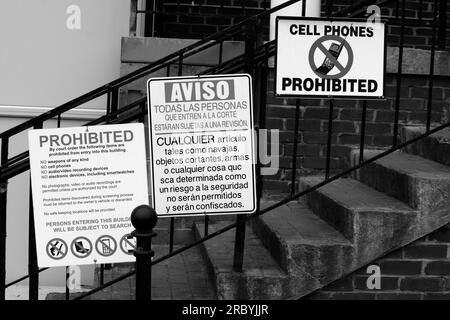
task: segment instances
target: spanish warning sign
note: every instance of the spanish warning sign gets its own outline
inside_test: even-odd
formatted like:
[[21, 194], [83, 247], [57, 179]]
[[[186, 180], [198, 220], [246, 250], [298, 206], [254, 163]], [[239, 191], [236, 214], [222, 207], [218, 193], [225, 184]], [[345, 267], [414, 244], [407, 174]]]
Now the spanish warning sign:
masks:
[[39, 267], [49, 267], [75, 265], [128, 262], [136, 261], [133, 255], [121, 248], [121, 243], [134, 229], [130, 221], [131, 212], [137, 206], [148, 203], [147, 164], [146, 164], [144, 128], [142, 124], [124, 124], [87, 127], [75, 127], [56, 129], [39, 129], [29, 131], [29, 141], [31, 177], [37, 252]]
[[384, 94], [385, 50], [385, 27], [383, 23], [371, 23], [364, 21], [323, 20], [310, 18], [277, 17], [276, 26], [276, 70], [275, 93], [280, 96], [337, 97], [355, 98], [359, 97], [370, 98], [382, 98]]
[[256, 209], [255, 170], [255, 147], [253, 127], [251, 76], [244, 74], [230, 76], [226, 75], [217, 76], [193, 77], [153, 78], [148, 81], [149, 126], [151, 158], [152, 203], [159, 217], [168, 217], [213, 214], [244, 214], [253, 213]]

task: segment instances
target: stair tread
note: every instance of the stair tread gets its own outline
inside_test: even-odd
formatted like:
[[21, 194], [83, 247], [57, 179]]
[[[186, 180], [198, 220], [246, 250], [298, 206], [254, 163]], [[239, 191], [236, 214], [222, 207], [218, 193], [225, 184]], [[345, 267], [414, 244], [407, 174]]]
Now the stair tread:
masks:
[[[285, 278], [287, 276], [272, 257], [269, 251], [263, 245], [257, 236], [253, 232], [249, 226], [246, 230], [244, 252], [244, 259], [243, 268], [244, 272], [247, 276], [262, 277], [274, 277]], [[204, 245], [207, 251], [210, 260], [217, 272], [229, 272], [233, 270], [233, 257], [235, 238], [235, 228], [204, 242]], [[229, 222], [218, 222], [209, 225], [209, 232], [212, 233], [230, 224]], [[195, 225], [198, 231], [202, 233], [205, 226], [201, 223], [196, 223]]]
[[[450, 179], [450, 167], [444, 165], [434, 161], [426, 159], [422, 157], [402, 152], [395, 152], [376, 161], [375, 163], [404, 174], [414, 177], [426, 179], [437, 179], [442, 180]], [[382, 152], [378, 150], [368, 150], [364, 152], [364, 159], [366, 160]]]
[[[450, 143], [450, 128], [446, 128], [446, 129], [441, 130], [429, 136], [439, 139], [440, 141], [441, 139], [445, 141], [446, 142]], [[424, 127], [405, 127], [405, 131], [406, 130], [410, 132], [414, 132], [419, 134], [423, 134], [426, 132], [426, 128]]]
[[[320, 188], [317, 191], [332, 199], [341, 205], [353, 211], [399, 212], [415, 212], [413, 209], [404, 203], [396, 199], [374, 189], [354, 179], [348, 178], [340, 178], [342, 179], [335, 180]], [[323, 176], [309, 176], [301, 179], [301, 182], [311, 187], [323, 181]]]
[[[343, 236], [342, 234], [316, 215], [302, 202], [292, 202], [273, 210], [269, 211], [260, 217], [280, 238], [289, 243], [301, 244], [330, 245], [351, 245], [350, 241]], [[261, 204], [262, 208], [275, 203], [270, 201], [265, 201]]]

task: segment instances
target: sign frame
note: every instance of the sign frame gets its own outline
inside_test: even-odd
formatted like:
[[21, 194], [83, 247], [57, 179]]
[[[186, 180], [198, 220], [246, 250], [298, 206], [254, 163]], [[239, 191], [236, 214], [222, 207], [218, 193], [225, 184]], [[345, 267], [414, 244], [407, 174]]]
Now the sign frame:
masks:
[[386, 19], [380, 19], [380, 23], [384, 24], [384, 33], [383, 37], [384, 41], [383, 56], [383, 95], [379, 96], [358, 96], [354, 95], [350, 96], [330, 95], [325, 94], [321, 95], [290, 94], [278, 94], [276, 90], [277, 88], [277, 65], [279, 41], [278, 32], [279, 20], [290, 20], [303, 21], [307, 20], [311, 21], [334, 22], [332, 21], [343, 22], [367, 22], [367, 19], [356, 18], [352, 19], [344, 17], [309, 17], [287, 16], [277, 16], [275, 24], [275, 45], [274, 68], [274, 84], [273, 88], [274, 96], [278, 97], [316, 99], [336, 99], [359, 100], [386, 100], [385, 94], [386, 88], [386, 68], [387, 44]]
[[[103, 256], [96, 248], [96, 241], [106, 235], [116, 242], [122, 236], [134, 230], [128, 214], [139, 204], [148, 204], [148, 167], [145, 156], [145, 146], [146, 132], [143, 123], [128, 123], [96, 126], [72, 126], [60, 128], [33, 129], [28, 132], [28, 144], [30, 151], [30, 174], [34, 215], [33, 223], [36, 233], [37, 260], [39, 267], [58, 267], [70, 265], [92, 265], [96, 263], [126, 263], [134, 261], [132, 257], [117, 252], [117, 244], [112, 254]], [[73, 137], [66, 143], [61, 142], [53, 151], [49, 146], [39, 146], [39, 138], [45, 135], [50, 135], [62, 137], [66, 136]], [[112, 131], [117, 132], [122, 131], [123, 142], [103, 141], [95, 136], [96, 142], [87, 143], [89, 133], [102, 134], [109, 131], [108, 137], [113, 137]], [[76, 239], [86, 240], [91, 250], [82, 254], [75, 253]], [[67, 170], [68, 177], [55, 177], [53, 181], [50, 176], [60, 174], [57, 170]], [[125, 169], [134, 168], [132, 180], [130, 174], [114, 173]], [[122, 193], [132, 200], [116, 201]], [[132, 139], [126, 141], [124, 137], [127, 131], [132, 132]], [[48, 222], [67, 222], [67, 224], [47, 226]], [[78, 172], [87, 172], [85, 176], [70, 176]], [[106, 146], [101, 148], [86, 148], [90, 145]], [[58, 162], [69, 166], [58, 169]], [[113, 160], [100, 163], [106, 156]], [[55, 245], [55, 241], [62, 245], [65, 251]], [[130, 186], [136, 186], [138, 191], [129, 189]], [[60, 252], [56, 257], [50, 250]], [[121, 150], [116, 153], [111, 153], [111, 149]], [[134, 160], [125, 164], [123, 159]], [[68, 211], [63, 216], [59, 211]], [[109, 207], [120, 208], [111, 211]], [[57, 191], [45, 192], [53, 188]], [[83, 133], [85, 142], [81, 143]], [[117, 158], [122, 159], [119, 166]], [[67, 197], [64, 201], [58, 197]], [[60, 201], [71, 202], [59, 204]], [[101, 213], [100, 209], [108, 209]], [[73, 211], [80, 209], [80, 213]], [[76, 144], [75, 139], [80, 139]], [[107, 153], [99, 150], [107, 150]], [[52, 204], [46, 206], [46, 202]]]
[[[166, 214], [158, 215], [158, 218], [193, 217], [209, 216], [232, 215], [251, 214], [257, 211], [258, 207], [257, 194], [258, 180], [256, 176], [256, 168], [257, 150], [254, 121], [253, 104], [253, 90], [252, 83], [253, 83], [251, 75], [243, 73], [238, 74], [203, 75], [191, 76], [158, 77], [149, 78], [146, 85], [147, 92], [148, 118], [149, 148], [150, 158], [150, 168], [149, 172], [150, 176], [151, 194], [151, 204], [153, 208], [156, 208], [155, 203], [155, 177], [153, 161], [154, 157], [153, 142], [153, 124], [150, 109], [152, 105], [151, 101], [150, 84], [153, 81], [187, 80], [193, 80], [213, 78], [214, 79], [243, 77], [247, 78], [249, 86], [249, 104], [250, 118], [249, 129], [251, 132], [251, 152], [253, 188], [252, 192], [253, 198], [253, 207], [251, 210], [239, 211], [231, 211], [211, 212], [205, 211], [201, 213], [199, 212], [188, 212], [176, 214]], [[206, 133], [207, 131], [202, 131]]]

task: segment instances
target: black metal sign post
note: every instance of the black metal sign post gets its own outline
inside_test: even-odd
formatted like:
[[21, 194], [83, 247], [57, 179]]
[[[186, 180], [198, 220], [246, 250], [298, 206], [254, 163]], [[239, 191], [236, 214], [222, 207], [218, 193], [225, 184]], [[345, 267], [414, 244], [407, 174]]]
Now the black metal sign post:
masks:
[[132, 234], [136, 239], [136, 248], [134, 251], [134, 255], [136, 258], [136, 300], [141, 301], [146, 301], [151, 300], [151, 260], [154, 254], [151, 248], [152, 246], [152, 238], [157, 235], [152, 231], [157, 222], [157, 215], [154, 209], [147, 205], [141, 205], [134, 209], [131, 214], [131, 222], [135, 229]]

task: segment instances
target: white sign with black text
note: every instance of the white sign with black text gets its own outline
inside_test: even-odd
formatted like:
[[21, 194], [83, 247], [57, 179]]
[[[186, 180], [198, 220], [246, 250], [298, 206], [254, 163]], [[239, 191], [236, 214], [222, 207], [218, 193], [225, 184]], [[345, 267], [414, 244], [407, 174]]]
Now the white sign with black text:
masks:
[[385, 57], [385, 27], [383, 23], [371, 23], [364, 21], [358, 21], [326, 20], [310, 18], [278, 17], [276, 23], [276, 67], [275, 94], [281, 96], [329, 97], [356, 98], [383, 98], [384, 92]]
[[253, 123], [251, 77], [247, 74], [193, 77], [152, 78], [148, 82], [149, 129], [151, 157], [152, 203], [159, 217], [187, 216], [211, 214], [248, 214], [256, 211], [255, 156], [255, 139], [253, 131]]
[[38, 129], [29, 131], [29, 141], [31, 176], [37, 251], [39, 267], [43, 267], [128, 262], [135, 261], [132, 248], [133, 242], [129, 235], [134, 229], [130, 221], [131, 212], [137, 206], [148, 203], [147, 165], [146, 161], [144, 128], [142, 124], [124, 124], [87, 127], [75, 127], [55, 129]]

